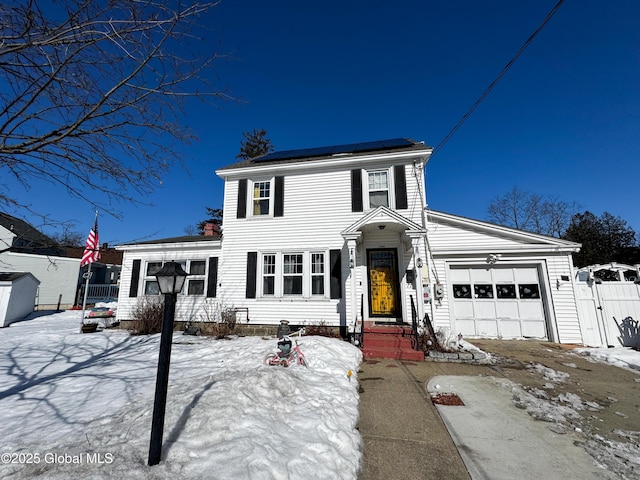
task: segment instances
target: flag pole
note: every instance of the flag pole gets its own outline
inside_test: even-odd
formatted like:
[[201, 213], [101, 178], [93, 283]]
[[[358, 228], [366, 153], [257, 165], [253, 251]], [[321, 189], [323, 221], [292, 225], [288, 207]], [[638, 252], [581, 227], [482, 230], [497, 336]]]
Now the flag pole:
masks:
[[82, 327], [84, 324], [86, 305], [87, 300], [89, 283], [91, 276], [92, 272], [91, 271], [92, 263], [94, 262], [92, 262], [88, 264], [88, 269], [85, 275], [86, 277], [85, 287], [82, 307], [81, 326], [81, 334], [82, 332]]
[[[80, 333], [82, 333], [82, 329], [84, 325], [84, 323], [89, 284], [92, 273], [91, 271], [93, 262], [96, 258], [96, 251], [94, 250], [92, 254], [92, 260], [88, 264], [88, 268], [86, 274], [85, 289], [83, 299], [81, 318], [81, 328]], [[97, 241], [97, 226], [98, 212], [97, 209], [95, 213], [94, 226], [92, 229]], [[91, 232], [87, 242], [87, 247], [89, 247], [89, 238], [91, 238]], [[99, 245], [94, 245], [94, 249], [99, 249]], [[85, 252], [86, 254], [86, 247]]]

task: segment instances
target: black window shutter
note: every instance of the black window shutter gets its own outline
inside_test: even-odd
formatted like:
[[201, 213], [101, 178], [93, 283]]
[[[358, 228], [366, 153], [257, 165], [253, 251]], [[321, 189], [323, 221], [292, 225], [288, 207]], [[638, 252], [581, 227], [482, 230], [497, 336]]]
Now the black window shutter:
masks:
[[284, 190], [284, 176], [275, 176], [275, 183], [274, 214], [275, 217], [283, 217]]
[[207, 290], [206, 297], [211, 298], [216, 297], [217, 292], [218, 270], [218, 257], [210, 257], [208, 263], [209, 272], [208, 270]]
[[341, 250], [335, 249], [337, 250], [330, 250], [330, 299], [337, 299], [342, 298], [342, 275], [341, 254]]
[[129, 297], [137, 297], [140, 272], [141, 264], [141, 259], [137, 259], [133, 261], [132, 272], [131, 282], [130, 286]]
[[406, 183], [406, 173], [404, 165], [398, 165], [394, 167], [395, 198], [396, 202], [396, 209], [408, 209]]
[[352, 212], [359, 212], [363, 211], [362, 184], [362, 173], [361, 169], [356, 169], [351, 171], [351, 176]]
[[256, 298], [256, 283], [257, 261], [257, 252], [247, 252], [247, 264], [246, 287], [246, 298]]
[[246, 218], [247, 183], [247, 179], [242, 179], [238, 181], [238, 190], [237, 213], [237, 218]]

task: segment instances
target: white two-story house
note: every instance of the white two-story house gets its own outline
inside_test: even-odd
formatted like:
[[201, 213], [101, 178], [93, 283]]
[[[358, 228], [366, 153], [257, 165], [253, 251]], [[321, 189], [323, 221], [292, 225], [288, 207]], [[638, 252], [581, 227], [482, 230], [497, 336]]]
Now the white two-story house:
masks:
[[183, 237], [119, 246], [124, 252], [118, 313], [119, 320], [131, 320], [131, 312], [140, 297], [158, 293], [153, 275], [165, 261], [179, 260], [190, 276], [177, 304], [177, 319], [196, 319], [200, 310], [214, 305], [233, 308], [252, 325], [276, 326], [284, 319], [295, 325], [321, 324], [338, 328], [343, 336], [364, 324], [384, 325], [412, 324], [412, 315], [422, 320], [427, 313], [436, 327], [469, 336], [513, 338], [531, 337], [581, 344], [583, 336], [576, 306], [572, 252], [579, 248], [577, 244], [426, 209], [424, 170], [432, 149], [421, 142], [404, 139], [276, 152], [230, 165], [215, 171], [224, 181], [224, 217], [221, 237]]
[[340, 326], [344, 334], [355, 322], [368, 321], [399, 323], [411, 321], [411, 299], [422, 298], [421, 270], [427, 265], [424, 217], [425, 198], [423, 169], [431, 152], [423, 143], [402, 139], [322, 148], [278, 152], [232, 165], [215, 172], [225, 180], [222, 254], [219, 275], [222, 280], [221, 291], [225, 301], [248, 308], [252, 319], [275, 324], [284, 319], [296, 324], [310, 323]]

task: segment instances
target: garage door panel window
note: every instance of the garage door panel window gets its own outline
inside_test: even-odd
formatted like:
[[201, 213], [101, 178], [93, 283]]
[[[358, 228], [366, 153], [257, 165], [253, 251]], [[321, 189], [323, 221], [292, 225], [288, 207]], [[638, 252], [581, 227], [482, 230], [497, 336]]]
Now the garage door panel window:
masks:
[[539, 286], [536, 284], [520, 284], [519, 287], [520, 299], [539, 299], [540, 295]]
[[466, 298], [470, 299], [472, 298], [472, 294], [471, 285], [469, 284], [454, 284], [453, 287], [453, 293], [455, 298]]
[[475, 298], [482, 298], [489, 299], [494, 298], [493, 285], [489, 284], [474, 284], [474, 290]]
[[512, 284], [508, 284], [504, 285], [496, 285], [497, 298], [502, 299], [512, 299], [516, 298], [516, 286]]

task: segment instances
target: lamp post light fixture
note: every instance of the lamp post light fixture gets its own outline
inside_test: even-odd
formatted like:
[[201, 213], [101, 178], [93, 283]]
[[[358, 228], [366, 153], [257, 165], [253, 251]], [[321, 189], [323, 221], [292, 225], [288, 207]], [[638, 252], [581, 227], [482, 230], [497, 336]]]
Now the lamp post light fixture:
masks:
[[160, 291], [164, 296], [164, 302], [163, 317], [155, 394], [148, 462], [149, 467], [160, 463], [161, 456], [166, 402], [168, 383], [170, 360], [176, 299], [177, 294], [181, 292], [188, 274], [183, 269], [179, 263], [171, 261], [165, 263], [156, 275]]

